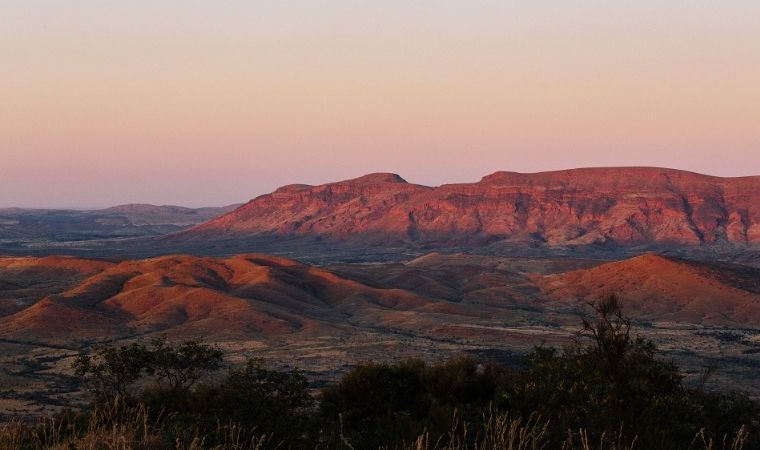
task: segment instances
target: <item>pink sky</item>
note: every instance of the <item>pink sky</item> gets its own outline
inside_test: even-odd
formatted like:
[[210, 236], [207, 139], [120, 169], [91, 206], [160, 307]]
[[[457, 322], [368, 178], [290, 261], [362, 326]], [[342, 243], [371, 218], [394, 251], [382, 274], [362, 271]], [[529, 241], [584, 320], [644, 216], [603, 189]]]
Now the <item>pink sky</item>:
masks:
[[649, 165], [673, 167], [722, 176], [760, 175], [760, 2], [652, 1], [400, 1], [374, 2], [336, 1], [252, 1], [38, 1], [0, 3], [0, 206], [91, 207], [137, 202], [198, 206], [236, 203], [292, 182], [321, 183], [381, 171], [397, 172], [413, 183], [433, 184], [475, 180], [496, 170], [534, 171], [584, 166]]

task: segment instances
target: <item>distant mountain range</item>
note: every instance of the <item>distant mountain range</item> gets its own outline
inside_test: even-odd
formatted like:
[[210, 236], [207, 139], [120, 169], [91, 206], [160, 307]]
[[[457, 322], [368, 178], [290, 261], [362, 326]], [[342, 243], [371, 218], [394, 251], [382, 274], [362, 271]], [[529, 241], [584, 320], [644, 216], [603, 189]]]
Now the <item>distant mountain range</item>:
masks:
[[449, 184], [433, 187], [409, 183], [396, 174], [379, 173], [317, 186], [298, 184], [285, 186], [238, 206], [192, 209], [173, 206], [127, 205], [95, 211], [0, 210], [0, 254], [15, 255], [63, 254], [131, 258], [176, 254], [227, 256], [242, 253], [267, 253], [315, 263], [406, 260], [433, 251], [540, 257], [624, 258], [652, 251], [701, 260], [721, 260], [760, 266], [760, 176], [723, 178], [670, 169], [639, 167], [577, 169], [527, 174], [499, 171], [474, 183]]
[[175, 240], [215, 240], [265, 236], [273, 239], [303, 237], [355, 245], [416, 245], [428, 248], [461, 246], [478, 247], [504, 242], [550, 247], [587, 246], [694, 245], [744, 245], [760, 242], [760, 177], [723, 178], [670, 169], [629, 167], [578, 169], [530, 174], [500, 172], [484, 177], [480, 182], [429, 187], [408, 183], [396, 174], [377, 173], [350, 180], [317, 186], [289, 185], [257, 198], [230, 212], [175, 236]]

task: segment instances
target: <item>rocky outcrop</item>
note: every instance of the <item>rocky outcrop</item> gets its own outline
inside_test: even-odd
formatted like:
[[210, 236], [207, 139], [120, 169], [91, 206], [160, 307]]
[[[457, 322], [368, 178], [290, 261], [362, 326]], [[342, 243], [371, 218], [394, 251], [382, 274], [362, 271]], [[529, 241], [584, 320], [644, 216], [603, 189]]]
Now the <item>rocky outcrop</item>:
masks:
[[408, 243], [431, 245], [483, 245], [497, 241], [526, 242], [550, 246], [679, 244], [746, 244], [760, 241], [760, 177], [723, 178], [670, 169], [650, 168], [591, 168], [529, 174], [499, 171], [475, 183], [428, 187], [408, 183], [395, 174], [373, 174], [351, 180], [317, 186], [291, 185], [259, 197], [231, 212], [180, 234], [185, 238], [232, 238], [240, 236], [308, 236], [337, 241], [352, 241], [371, 244]]

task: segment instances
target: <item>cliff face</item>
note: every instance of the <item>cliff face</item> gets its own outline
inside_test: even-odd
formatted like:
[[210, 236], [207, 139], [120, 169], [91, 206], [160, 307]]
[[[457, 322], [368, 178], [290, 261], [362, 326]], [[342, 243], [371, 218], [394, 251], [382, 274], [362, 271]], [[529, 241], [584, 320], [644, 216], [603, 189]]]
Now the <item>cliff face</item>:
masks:
[[443, 185], [435, 188], [411, 184], [394, 174], [373, 174], [351, 180], [317, 186], [291, 185], [255, 199], [230, 213], [191, 229], [184, 236], [209, 238], [254, 235], [291, 236], [313, 236], [340, 241], [348, 240], [372, 243], [397, 243], [402, 242], [447, 245], [478, 245], [500, 240], [538, 242], [553, 246], [608, 243], [621, 245], [747, 243], [760, 242], [760, 177], [722, 178], [669, 169], [647, 168], [597, 168], [526, 174], [498, 171], [476, 183]]

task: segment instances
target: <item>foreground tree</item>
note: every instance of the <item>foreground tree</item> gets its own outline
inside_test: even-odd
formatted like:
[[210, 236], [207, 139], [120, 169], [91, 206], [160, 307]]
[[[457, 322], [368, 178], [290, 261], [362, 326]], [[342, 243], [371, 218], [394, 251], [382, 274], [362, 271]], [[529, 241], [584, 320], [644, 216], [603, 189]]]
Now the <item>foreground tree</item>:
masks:
[[150, 372], [156, 375], [158, 383], [164, 386], [175, 394], [181, 391], [186, 391], [198, 381], [204, 374], [221, 369], [224, 355], [223, 350], [204, 344], [200, 339], [182, 342], [178, 345], [171, 345], [167, 343], [167, 337], [163, 336], [153, 340], [150, 352]]
[[203, 375], [221, 369], [223, 361], [223, 350], [206, 344], [199, 340], [186, 341], [176, 345], [169, 344], [165, 336], [153, 339], [148, 345], [138, 342], [118, 347], [108, 346], [99, 349], [93, 354], [83, 354], [78, 356], [73, 363], [75, 374], [85, 381], [95, 395], [97, 401], [108, 401], [116, 396], [130, 401], [136, 398], [140, 383], [145, 384], [146, 379], [153, 379], [160, 386], [175, 394], [190, 389]]
[[114, 397], [130, 398], [135, 395], [134, 384], [140, 379], [151, 372], [151, 354], [147, 347], [141, 343], [134, 343], [118, 347], [107, 346], [99, 349], [93, 354], [83, 354], [78, 356], [73, 363], [74, 373], [85, 382], [96, 397], [97, 401], [107, 401]]

